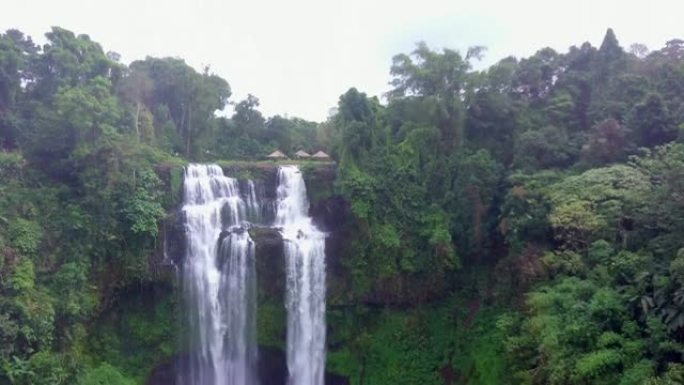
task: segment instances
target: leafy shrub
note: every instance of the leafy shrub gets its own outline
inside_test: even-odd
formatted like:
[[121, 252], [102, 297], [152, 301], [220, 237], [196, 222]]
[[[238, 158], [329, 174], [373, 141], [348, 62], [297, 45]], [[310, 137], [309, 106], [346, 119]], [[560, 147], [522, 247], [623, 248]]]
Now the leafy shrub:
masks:
[[114, 367], [106, 363], [103, 363], [93, 369], [89, 369], [79, 380], [78, 385], [133, 385], [136, 383], [132, 380], [127, 378], [123, 375]]

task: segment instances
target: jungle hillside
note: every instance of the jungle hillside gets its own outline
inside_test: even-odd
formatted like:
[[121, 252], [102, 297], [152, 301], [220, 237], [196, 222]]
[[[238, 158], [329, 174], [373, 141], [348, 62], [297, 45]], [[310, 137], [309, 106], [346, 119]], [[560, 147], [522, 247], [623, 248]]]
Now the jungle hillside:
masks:
[[[484, 69], [477, 65], [487, 50], [477, 45], [464, 52], [417, 43], [414, 50], [388, 58], [391, 91], [377, 97], [349, 87], [325, 122], [314, 122], [287, 116], [263, 116], [257, 95], [233, 101], [230, 83], [207, 68], [194, 68], [176, 57], [149, 57], [126, 64], [88, 36], [54, 26], [41, 44], [14, 28], [0, 34], [0, 385], [108, 385], [162, 384], [163, 372], [184, 354], [182, 312], [173, 255], [183, 247], [175, 235], [184, 168], [189, 162], [216, 163], [240, 177], [257, 178], [274, 163], [263, 158], [277, 149], [285, 153], [327, 151], [335, 165], [303, 161], [312, 210], [328, 230], [327, 369], [330, 384], [559, 385], [670, 385], [684, 382], [684, 40], [674, 39], [652, 51], [638, 44], [623, 48], [613, 30], [608, 29], [599, 47], [580, 42], [563, 52], [541, 47], [532, 57], [507, 57]], [[263, 358], [283, 350], [284, 309], [277, 293], [265, 288], [259, 294], [258, 336]]]

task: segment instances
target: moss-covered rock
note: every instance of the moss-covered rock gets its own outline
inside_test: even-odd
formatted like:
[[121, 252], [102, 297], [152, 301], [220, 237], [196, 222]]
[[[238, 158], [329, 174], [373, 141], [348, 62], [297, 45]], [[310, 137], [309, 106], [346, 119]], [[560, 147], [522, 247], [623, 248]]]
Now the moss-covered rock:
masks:
[[332, 162], [296, 161], [279, 162], [265, 161], [258, 162], [236, 161], [219, 161], [218, 163], [222, 168], [225, 175], [241, 180], [246, 180], [250, 179], [258, 183], [262, 183], [265, 188], [264, 193], [265, 198], [270, 199], [275, 199], [276, 195], [278, 166], [296, 164], [302, 172], [307, 188], [308, 197], [312, 205], [316, 205], [321, 201], [334, 196], [334, 183], [337, 176], [337, 168], [336, 163]]
[[139, 286], [123, 288], [116, 293], [116, 300], [92, 325], [89, 331], [87, 348], [89, 355], [96, 362], [106, 362], [117, 368], [121, 373], [142, 383], [160, 362], [165, 362], [174, 355], [178, 348], [178, 337], [181, 333], [177, 317], [181, 314], [174, 286], [164, 283], [145, 283]]
[[255, 244], [255, 254], [257, 277], [257, 285], [259, 298], [267, 297], [273, 299], [280, 299], [284, 298], [286, 280], [285, 273], [285, 262], [282, 236], [278, 230], [270, 228], [256, 227], [249, 230], [250, 236]]
[[225, 175], [238, 179], [245, 180], [247, 179], [265, 181], [268, 185], [275, 185], [275, 181], [277, 177], [277, 171], [279, 164], [274, 162], [259, 162], [237, 161], [220, 161], [216, 163], [223, 169]]
[[300, 166], [307, 188], [307, 195], [312, 207], [316, 207], [322, 202], [335, 196], [335, 181], [337, 177], [337, 165], [334, 163], [325, 163], [309, 162]]
[[184, 220], [182, 212], [178, 209], [170, 212], [164, 217], [159, 225], [159, 237], [154, 252], [149, 255], [148, 262], [148, 266], [149, 278], [156, 281], [171, 282], [175, 280], [177, 273], [177, 268], [181, 266], [185, 257], [186, 243], [185, 235]]
[[257, 275], [257, 336], [259, 344], [264, 346], [285, 349], [286, 328], [285, 295], [286, 286], [285, 265], [283, 242], [280, 232], [275, 229], [269, 228], [256, 227], [249, 230], [250, 236], [255, 244], [255, 260]]

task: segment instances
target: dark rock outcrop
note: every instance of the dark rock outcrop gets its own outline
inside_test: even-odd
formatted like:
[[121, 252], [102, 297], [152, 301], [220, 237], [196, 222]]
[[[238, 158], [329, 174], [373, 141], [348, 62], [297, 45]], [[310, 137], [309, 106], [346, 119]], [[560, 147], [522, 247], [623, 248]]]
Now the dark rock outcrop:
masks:
[[[259, 352], [258, 372], [260, 385], [287, 385], [288, 375], [286, 356], [281, 349], [260, 347]], [[327, 372], [325, 374], [325, 385], [349, 385], [348, 378]]]
[[[281, 349], [269, 347], [265, 347], [259, 346], [257, 369], [259, 381], [259, 385], [287, 385], [288, 373], [286, 355]], [[145, 384], [148, 385], [188, 385], [178, 383], [178, 370], [183, 367], [185, 361], [188, 356], [174, 356], [163, 362], [153, 369]], [[325, 385], [348, 385], [350, 381], [346, 377], [326, 372], [325, 375]]]
[[276, 184], [278, 168], [278, 164], [273, 162], [229, 162], [231, 163], [220, 164], [223, 170], [225, 175], [240, 180], [246, 180], [250, 179], [256, 182], [260, 182], [264, 188], [263, 193], [265, 198], [270, 199], [275, 199], [276, 195]]
[[286, 357], [285, 353], [280, 349], [268, 347], [259, 347], [258, 371], [259, 383], [261, 385], [287, 385], [288, 372]]
[[183, 260], [186, 249], [185, 224], [185, 219], [183, 213], [179, 210], [169, 216], [164, 220], [163, 241], [165, 243], [164, 247], [165, 259], [172, 261], [178, 265]]
[[255, 258], [257, 277], [257, 284], [259, 296], [265, 296], [276, 299], [283, 302], [286, 285], [285, 266], [283, 243], [282, 236], [277, 229], [262, 227], [256, 227], [249, 230], [250, 236], [255, 244]]
[[179, 357], [172, 357], [162, 362], [153, 369], [147, 379], [146, 385], [177, 385], [178, 368], [182, 367], [183, 358]]

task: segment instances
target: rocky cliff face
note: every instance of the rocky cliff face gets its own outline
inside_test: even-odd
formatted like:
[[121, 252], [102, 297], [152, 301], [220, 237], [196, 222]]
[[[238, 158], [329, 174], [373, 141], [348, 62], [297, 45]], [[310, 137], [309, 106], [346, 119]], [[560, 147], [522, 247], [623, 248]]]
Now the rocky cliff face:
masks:
[[[259, 346], [259, 372], [261, 385], [283, 385], [287, 383], [287, 365], [284, 351], [286, 336], [285, 287], [286, 283], [283, 241], [279, 231], [268, 227], [253, 227], [248, 231], [255, 244], [257, 279], [257, 331]], [[341, 296], [338, 292], [344, 288], [340, 278], [344, 273], [341, 258], [344, 253], [349, 234], [345, 234], [345, 226], [349, 213], [348, 204], [333, 192], [336, 175], [336, 165], [331, 163], [314, 163], [300, 165], [307, 187], [308, 197], [311, 204], [310, 213], [316, 225], [328, 234], [326, 245], [329, 297]], [[229, 162], [221, 165], [226, 176], [237, 178], [243, 184], [249, 179], [253, 181], [266, 207], [275, 202], [276, 194], [278, 164], [267, 162]], [[178, 210], [170, 213], [162, 225], [162, 242], [165, 246], [158, 257], [177, 266], [182, 266], [185, 250], [184, 219], [180, 211], [182, 193], [173, 190], [170, 195], [176, 197]], [[176, 369], [182, 362], [184, 355], [180, 353], [160, 363], [151, 373], [147, 385], [175, 385]], [[333, 385], [349, 384], [347, 378], [328, 373], [326, 377], [326, 384]], [[267, 208], [264, 223], [272, 222], [271, 213]], [[168, 171], [165, 176], [171, 181], [173, 171]], [[173, 188], [174, 183], [168, 183], [169, 188]]]

